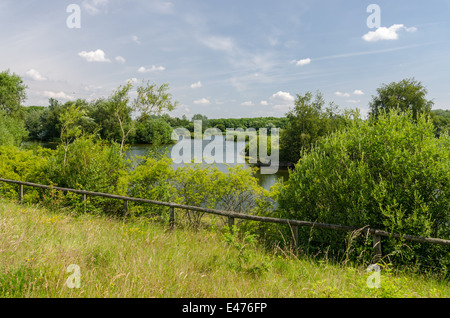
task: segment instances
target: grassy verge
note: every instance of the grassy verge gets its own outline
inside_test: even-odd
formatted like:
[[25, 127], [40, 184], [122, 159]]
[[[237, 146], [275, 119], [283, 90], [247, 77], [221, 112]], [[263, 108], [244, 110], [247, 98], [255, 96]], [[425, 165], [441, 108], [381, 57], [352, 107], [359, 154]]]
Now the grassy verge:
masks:
[[[194, 297], [278, 298], [329, 297], [449, 297], [450, 289], [448, 283], [420, 276], [394, 272], [383, 266], [380, 277], [380, 288], [368, 288], [367, 281], [373, 273], [367, 273], [365, 269], [319, 262], [305, 258], [299, 258], [288, 252], [279, 250], [268, 251], [261, 249], [251, 236], [240, 237], [215, 230], [197, 230], [179, 229], [168, 231], [167, 226], [144, 219], [129, 221], [88, 214], [79, 215], [66, 210], [52, 211], [34, 206], [20, 206], [9, 201], [0, 200], [0, 297], [33, 297], [37, 298], [80, 297], [98, 298], [111, 297]], [[77, 273], [71, 269], [70, 264], [77, 264], [81, 275], [79, 280], [73, 279]], [[70, 288], [70, 282], [80, 282], [79, 288]]]

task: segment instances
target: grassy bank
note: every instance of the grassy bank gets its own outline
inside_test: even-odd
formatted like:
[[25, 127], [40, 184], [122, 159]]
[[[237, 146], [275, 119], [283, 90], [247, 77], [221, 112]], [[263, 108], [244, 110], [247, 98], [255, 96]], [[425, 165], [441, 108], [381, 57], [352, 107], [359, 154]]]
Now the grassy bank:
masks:
[[[199, 230], [179, 229], [168, 231], [167, 226], [144, 219], [129, 221], [88, 214], [78, 215], [68, 210], [50, 211], [42, 207], [18, 205], [9, 201], [0, 200], [0, 297], [176, 297], [283, 297], [287, 298], [320, 297], [449, 297], [450, 289], [448, 283], [405, 273], [394, 273], [386, 267], [382, 267], [380, 280], [381, 288], [369, 288], [366, 281], [372, 273], [367, 273], [365, 269], [314, 261], [306, 258], [299, 258], [288, 252], [275, 249], [271, 251], [264, 250], [249, 236], [242, 238], [215, 230]], [[69, 288], [66, 283], [75, 273], [66, 271], [71, 264], [79, 265], [81, 288]]]

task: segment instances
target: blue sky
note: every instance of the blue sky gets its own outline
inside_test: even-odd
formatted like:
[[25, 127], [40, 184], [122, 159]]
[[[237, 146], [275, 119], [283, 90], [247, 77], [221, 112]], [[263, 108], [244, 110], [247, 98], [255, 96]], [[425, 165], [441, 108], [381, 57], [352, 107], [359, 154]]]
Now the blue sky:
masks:
[[[7, 69], [22, 76], [28, 87], [26, 105], [47, 105], [50, 97], [64, 101], [80, 98], [91, 100], [111, 95], [113, 90], [131, 80], [139, 84], [144, 80], [158, 84], [169, 83], [171, 93], [180, 106], [170, 115], [176, 116], [202, 114], [210, 118], [231, 117], [284, 116], [294, 102], [296, 95], [318, 90], [322, 92], [327, 102], [334, 102], [341, 109], [357, 107], [365, 114], [371, 97], [382, 84], [413, 77], [429, 89], [428, 98], [434, 100], [436, 109], [450, 109], [450, 0], [413, 1], [391, 1], [331, 0], [327, 1], [203, 0], [149, 0], [145, 1], [99, 0], [59, 1], [1, 0], [0, 7], [0, 72]], [[375, 3], [381, 10], [379, 28], [369, 28], [367, 6]], [[66, 21], [73, 13], [66, 10], [71, 3], [80, 7], [80, 28], [69, 28]]]

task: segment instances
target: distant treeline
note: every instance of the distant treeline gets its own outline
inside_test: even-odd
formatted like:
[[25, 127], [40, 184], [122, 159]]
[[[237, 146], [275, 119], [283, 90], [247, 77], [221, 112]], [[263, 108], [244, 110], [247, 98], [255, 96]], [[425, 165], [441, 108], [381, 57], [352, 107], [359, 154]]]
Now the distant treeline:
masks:
[[[133, 86], [131, 82], [121, 86], [112, 92], [111, 96], [90, 101], [80, 99], [63, 103], [51, 98], [48, 106], [23, 106], [26, 96], [26, 86], [18, 75], [5, 71], [0, 73], [0, 145], [20, 145], [23, 140], [30, 140], [62, 143], [66, 147], [80, 136], [93, 136], [107, 142], [119, 142], [121, 153], [126, 144], [165, 144], [172, 143], [172, 132], [174, 128], [182, 127], [194, 132], [194, 121], [201, 120], [203, 131], [209, 128], [218, 128], [224, 133], [229, 129], [267, 128], [270, 135], [270, 128], [280, 128], [279, 152], [281, 161], [294, 164], [322, 138], [330, 134], [346, 128], [351, 117], [360, 116], [353, 111], [341, 111], [333, 102], [326, 102], [321, 92], [298, 94], [292, 107], [283, 117], [229, 118], [209, 119], [206, 115], [196, 114], [189, 120], [185, 114], [180, 118], [167, 115], [177, 107], [178, 102], [172, 100], [168, 84], [158, 85], [144, 82], [137, 86], [137, 97], [133, 99], [130, 95]], [[436, 138], [441, 136], [450, 129], [450, 110], [432, 110], [434, 102], [426, 98], [427, 88], [413, 78], [382, 85], [369, 103], [369, 117], [375, 121], [381, 113], [410, 111], [414, 121], [420, 113], [430, 116]]]
[[[104, 140], [120, 142], [121, 136], [120, 126], [112, 112], [108, 111], [108, 102], [103, 100], [99, 100], [90, 103], [83, 100], [70, 101], [63, 104], [54, 99], [50, 99], [49, 106], [33, 106], [23, 107], [25, 126], [29, 133], [28, 139], [38, 141], [55, 142], [59, 140], [61, 131], [60, 118], [62, 111], [74, 105], [78, 106], [84, 111], [85, 115], [80, 118], [78, 124], [85, 133], [96, 133]], [[145, 144], [150, 144], [155, 142], [168, 143], [171, 141], [171, 133], [174, 128], [183, 127], [194, 133], [194, 120], [201, 120], [203, 130], [210, 128], [217, 128], [225, 133], [228, 128], [236, 129], [239, 128], [245, 129], [252, 128], [256, 129], [265, 128], [277, 128], [284, 129], [287, 124], [287, 118], [267, 117], [208, 119], [206, 115], [196, 114], [190, 120], [184, 115], [180, 118], [171, 116], [167, 114], [159, 115], [142, 116], [135, 119], [129, 119], [129, 121], [134, 120], [136, 125], [134, 131], [131, 132], [128, 138], [128, 143]]]
[[[129, 125], [133, 119], [135, 123], [135, 129], [130, 132], [127, 142], [133, 144], [167, 144], [172, 142], [171, 135], [174, 128], [183, 127], [194, 133], [194, 120], [201, 120], [203, 131], [209, 128], [219, 128], [224, 134], [229, 129], [267, 128], [270, 134], [270, 128], [279, 128], [281, 133], [280, 142], [280, 160], [296, 163], [300, 157], [300, 149], [306, 148], [321, 136], [341, 128], [343, 124], [342, 116], [338, 115], [336, 110], [332, 111], [323, 109], [324, 103], [320, 101], [321, 106], [305, 117], [306, 109], [295, 109], [283, 117], [228, 118], [210, 119], [206, 115], [196, 114], [190, 120], [184, 115], [180, 118], [171, 116], [167, 114], [142, 116], [135, 119], [129, 118]], [[54, 99], [50, 99], [50, 105], [46, 107], [42, 106], [31, 106], [22, 108], [25, 127], [28, 132], [27, 140], [34, 141], [55, 142], [59, 141], [61, 134], [60, 116], [63, 110], [76, 105], [83, 109], [85, 115], [80, 117], [77, 124], [85, 134], [96, 134], [102, 139], [108, 141], [121, 142], [121, 132], [119, 124], [113, 113], [108, 110], [107, 101], [99, 100], [92, 103], [81, 100], [67, 102], [63, 104]], [[450, 110], [439, 110], [431, 110], [431, 117], [435, 127], [435, 134], [438, 138], [442, 132], [450, 129]], [[308, 100], [302, 100], [302, 105], [314, 104], [312, 95], [306, 96]], [[315, 97], [321, 99], [320, 95]]]

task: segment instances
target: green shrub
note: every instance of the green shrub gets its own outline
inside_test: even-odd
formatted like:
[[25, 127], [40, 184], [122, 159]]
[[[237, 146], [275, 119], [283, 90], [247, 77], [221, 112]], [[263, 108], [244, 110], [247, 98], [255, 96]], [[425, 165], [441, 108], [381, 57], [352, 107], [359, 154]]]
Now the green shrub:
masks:
[[[404, 234], [450, 239], [450, 139], [447, 134], [435, 139], [433, 124], [422, 115], [415, 122], [409, 112], [401, 113], [391, 112], [389, 116], [382, 112], [377, 120], [363, 121], [358, 116], [355, 120], [349, 121], [346, 128], [325, 138], [309, 153], [304, 152], [301, 159], [290, 176], [289, 182], [281, 190], [278, 199], [280, 212], [283, 217], [304, 220], [360, 227], [368, 226], [379, 229]], [[383, 254], [389, 256], [393, 262], [410, 264], [420, 267], [432, 266], [446, 271], [450, 265], [450, 256], [448, 247], [425, 244], [419, 244], [391, 239], [383, 239]], [[349, 246], [344, 246], [348, 235], [326, 230], [314, 230], [311, 238], [310, 229], [303, 229], [300, 235], [309, 248], [322, 250], [331, 245], [331, 250], [344, 255]], [[364, 238], [352, 241], [354, 254], [360, 255], [368, 243]]]
[[[33, 150], [26, 150], [20, 149], [14, 146], [0, 146], [0, 176], [5, 179], [37, 183], [41, 183], [44, 179], [44, 173], [47, 161], [51, 154], [51, 150], [38, 147]], [[18, 187], [17, 185], [0, 182], [0, 194], [3, 196], [16, 199]], [[37, 198], [38, 190], [27, 187], [24, 191], [24, 200], [34, 200]]]
[[[272, 207], [271, 203], [266, 196], [266, 191], [258, 184], [257, 180], [253, 175], [251, 169], [247, 169], [242, 166], [229, 167], [228, 172], [221, 172], [218, 167], [199, 164], [189, 164], [174, 170], [172, 166], [172, 160], [168, 158], [156, 159], [148, 156], [130, 173], [129, 184], [129, 196], [201, 207], [253, 214], [262, 213]], [[152, 213], [167, 216], [168, 208], [134, 203], [133, 208], [134, 214], [141, 214]], [[198, 226], [204, 214], [194, 211], [180, 211], [184, 218], [189, 224]]]
[[173, 142], [171, 138], [172, 134], [172, 128], [164, 119], [160, 118], [148, 118], [137, 124], [136, 131], [136, 135], [134, 139], [134, 143], [153, 144], [158, 145], [165, 144], [169, 144]]
[[0, 145], [19, 146], [24, 139], [28, 136], [28, 132], [25, 128], [24, 122], [18, 118], [8, 115], [4, 112], [0, 110]]
[[[97, 140], [92, 137], [80, 137], [68, 146], [67, 152], [65, 155], [65, 149], [59, 145], [54, 156], [48, 160], [46, 170], [47, 184], [52, 184], [56, 186], [61, 187], [114, 194], [125, 194], [127, 189], [126, 181], [127, 167], [125, 158], [120, 151], [120, 145], [115, 143], [111, 144], [106, 144], [100, 140]], [[115, 200], [98, 197], [89, 197], [88, 200], [90, 204], [89, 209], [100, 209], [105, 212], [111, 213], [115, 213], [122, 210], [122, 204], [119, 200]], [[73, 203], [80, 203], [80, 198], [69, 193], [65, 198], [73, 198]]]
[[[151, 157], [144, 158], [136, 168], [130, 172], [128, 181], [129, 187], [128, 194], [133, 197], [159, 201], [163, 201], [168, 202], [172, 200], [175, 194], [175, 189], [171, 183], [174, 173], [172, 166], [172, 161], [168, 158], [164, 158], [159, 160]], [[133, 215], [152, 214], [156, 214], [161, 215], [168, 212], [168, 208], [154, 205], [134, 203], [131, 210]]]

